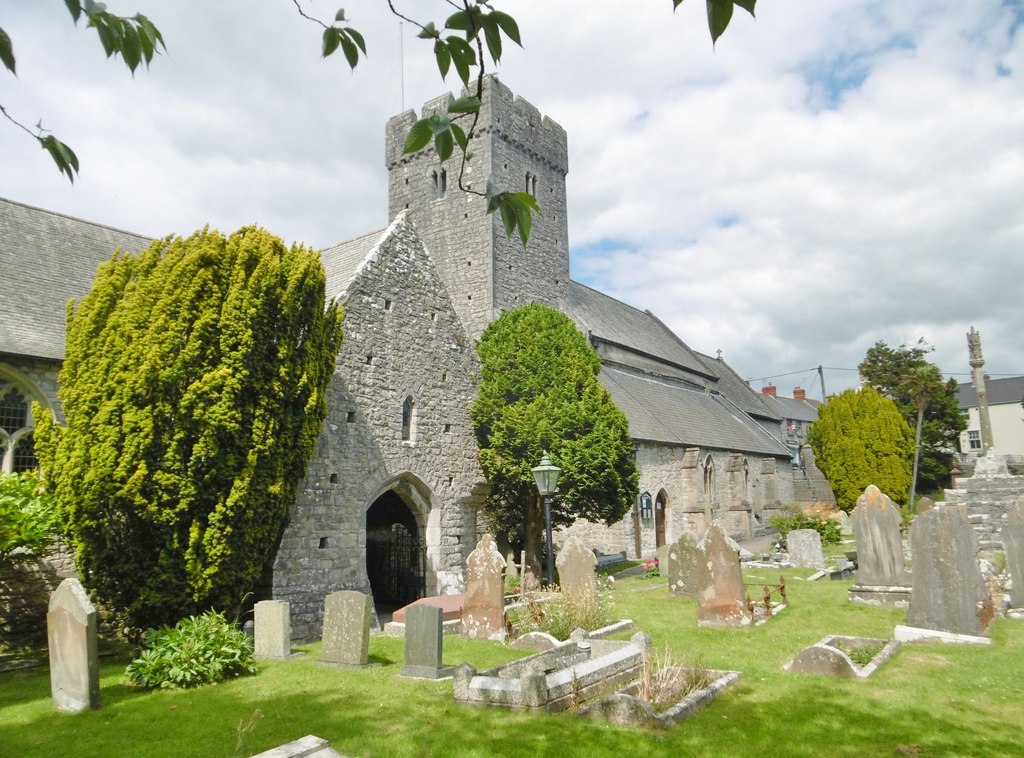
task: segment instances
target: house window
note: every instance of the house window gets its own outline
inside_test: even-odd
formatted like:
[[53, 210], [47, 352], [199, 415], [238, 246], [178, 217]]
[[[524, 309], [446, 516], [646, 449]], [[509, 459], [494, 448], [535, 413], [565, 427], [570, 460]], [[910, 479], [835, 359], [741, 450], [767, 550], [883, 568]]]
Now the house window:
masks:
[[982, 450], [982, 444], [980, 435], [980, 431], [974, 430], [968, 432], [969, 450]]
[[714, 464], [711, 454], [706, 456], [704, 463], [703, 482], [703, 492], [706, 502], [714, 502]]
[[407, 396], [403, 402], [402, 413], [402, 442], [414, 442], [415, 425], [414, 410], [414, 404], [412, 396]]

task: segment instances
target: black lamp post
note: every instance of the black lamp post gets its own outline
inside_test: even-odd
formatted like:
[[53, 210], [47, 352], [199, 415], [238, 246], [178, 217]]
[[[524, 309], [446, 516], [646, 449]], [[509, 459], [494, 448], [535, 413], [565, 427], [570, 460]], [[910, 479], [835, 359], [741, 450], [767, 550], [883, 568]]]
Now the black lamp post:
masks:
[[539, 493], [544, 500], [546, 529], [547, 553], [546, 569], [547, 573], [547, 585], [553, 584], [553, 555], [551, 509], [551, 498], [556, 491], [561, 469], [551, 463], [545, 450], [540, 465], [531, 469]]

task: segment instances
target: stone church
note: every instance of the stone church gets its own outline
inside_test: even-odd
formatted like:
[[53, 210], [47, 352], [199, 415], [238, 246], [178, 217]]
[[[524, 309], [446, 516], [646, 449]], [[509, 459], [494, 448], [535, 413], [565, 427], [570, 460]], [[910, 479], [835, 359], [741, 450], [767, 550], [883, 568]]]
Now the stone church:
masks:
[[[542, 208], [527, 247], [507, 237], [497, 216], [484, 214], [484, 198], [459, 191], [456, 160], [441, 164], [431, 147], [410, 156], [402, 153], [405, 136], [417, 117], [410, 110], [387, 123], [385, 161], [389, 177], [389, 227], [322, 250], [330, 296], [345, 305], [344, 340], [328, 395], [328, 415], [277, 554], [266, 594], [290, 602], [295, 637], [317, 637], [324, 595], [339, 588], [371, 592], [378, 607], [396, 606], [420, 596], [461, 591], [465, 559], [486, 527], [480, 508], [488, 488], [479, 465], [469, 415], [478, 369], [474, 345], [489, 322], [508, 309], [532, 302], [551, 304], [569, 315], [599, 353], [603, 366], [600, 378], [629, 421], [641, 483], [634, 511], [612, 527], [581, 522], [570, 528], [597, 551], [647, 557], [685, 532], [701, 533], [714, 518], [739, 539], [759, 533], [782, 504], [793, 503], [802, 471], [783, 434], [783, 418], [722, 360], [694, 351], [650, 312], [634, 308], [570, 279], [566, 189], [568, 153], [565, 129], [494, 79], [489, 79], [465, 184], [482, 191], [488, 181], [535, 194]], [[134, 253], [150, 244], [145, 237], [0, 199], [0, 448], [4, 472], [34, 467], [30, 405], [35, 400], [62, 417], [55, 387], [64, 349], [65, 303], [88, 292], [97, 266], [119, 248]], [[423, 114], [444, 110], [450, 95], [425, 103]]]

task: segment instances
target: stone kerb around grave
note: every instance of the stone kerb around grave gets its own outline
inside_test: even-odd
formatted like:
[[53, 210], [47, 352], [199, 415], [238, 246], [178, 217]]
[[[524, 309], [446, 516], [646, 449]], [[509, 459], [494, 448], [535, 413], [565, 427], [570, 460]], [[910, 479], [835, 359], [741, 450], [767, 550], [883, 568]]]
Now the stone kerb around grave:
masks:
[[850, 517], [857, 545], [857, 567], [856, 580], [849, 592], [849, 600], [854, 603], [898, 607], [908, 607], [910, 602], [911, 578], [905, 568], [901, 528], [902, 516], [892, 500], [873, 485], [869, 485], [859, 499]]
[[[893, 656], [900, 646], [899, 641], [839, 635], [830, 635], [813, 645], [803, 649], [788, 663], [783, 666], [784, 670], [796, 673], [846, 678], [866, 679], [870, 677], [879, 667]], [[855, 663], [852, 657], [856, 650], [876, 649], [869, 661], [862, 664]]]

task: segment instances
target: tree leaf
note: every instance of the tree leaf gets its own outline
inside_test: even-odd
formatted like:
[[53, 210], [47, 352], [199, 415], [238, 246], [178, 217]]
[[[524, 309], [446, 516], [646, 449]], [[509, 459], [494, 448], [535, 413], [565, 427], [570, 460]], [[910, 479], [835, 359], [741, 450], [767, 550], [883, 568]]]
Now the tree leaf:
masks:
[[451, 131], [457, 144], [458, 144], [463, 153], [467, 153], [468, 144], [469, 140], [465, 132], [458, 124], [452, 123], [451, 126]]
[[367, 55], [364, 37], [359, 31], [351, 27], [345, 27], [344, 31], [348, 34], [349, 38], [354, 42], [365, 57]]
[[65, 0], [65, 4], [75, 23], [79, 20], [81, 12], [81, 6], [78, 0]]
[[339, 29], [335, 27], [329, 27], [324, 30], [322, 38], [322, 57], [327, 57], [336, 51], [341, 41], [341, 34]]
[[449, 36], [446, 40], [450, 50], [453, 62], [462, 82], [467, 86], [470, 78], [470, 67], [476, 64], [476, 54], [471, 45], [461, 38], [453, 36]]
[[439, 39], [440, 35], [433, 22], [428, 22], [420, 31], [417, 35], [417, 38], [424, 39]]
[[507, 37], [520, 47], [522, 47], [519, 28], [517, 23], [513, 17], [500, 11], [493, 11], [490, 15], [498, 24]]
[[441, 163], [450, 158], [454, 148], [454, 142], [450, 126], [449, 129], [436, 133], [434, 139], [435, 148]]
[[405, 141], [404, 148], [404, 153], [413, 153], [423, 149], [429, 142], [433, 134], [430, 124], [429, 119], [424, 118], [417, 121], [410, 130]]
[[709, 27], [713, 43], [724, 33], [731, 19], [733, 12], [733, 0], [707, 0], [707, 11]]
[[755, 7], [757, 0], [733, 0], [735, 5], [739, 6], [745, 10], [753, 17], [755, 16]]
[[355, 69], [358, 63], [358, 50], [356, 45], [348, 36], [343, 34], [341, 37], [341, 44], [344, 54], [351, 69]]
[[675, 11], [678, 7], [683, 1], [684, 0], [673, 0], [673, 10]]
[[449, 29], [458, 30], [469, 32], [471, 26], [469, 14], [464, 10], [460, 10], [450, 16], [445, 23], [445, 28]]
[[130, 23], [124, 23], [121, 39], [121, 56], [133, 75], [141, 60], [142, 52], [142, 45], [135, 27]]
[[139, 24], [142, 34], [150, 40], [153, 50], [156, 51], [158, 47], [163, 48], [166, 53], [166, 46], [164, 40], [160, 31], [148, 18], [141, 14], [136, 14], [135, 19]]
[[345, 21], [346, 20], [345, 16], [345, 12], [344, 8], [340, 8], [336, 13], [335, 20], [337, 22]]
[[78, 159], [72, 149], [52, 135], [45, 136], [47, 137], [38, 138], [41, 145], [48, 152], [60, 171], [68, 176], [69, 180], [73, 183], [75, 174], [79, 172], [79, 164]]
[[12, 43], [7, 33], [0, 27], [0, 59], [6, 68], [16, 75], [16, 66]]
[[474, 96], [464, 96], [452, 101], [449, 105], [447, 109], [449, 113], [475, 113], [479, 111], [481, 106], [480, 99]]
[[502, 45], [499, 28], [497, 22], [488, 14], [480, 16], [481, 25], [483, 28], [488, 51], [492, 59], [495, 63], [499, 62], [502, 54]]
[[435, 41], [434, 50], [436, 60], [439, 71], [443, 81], [446, 76], [450, 68], [451, 60], [451, 55], [448, 46], [439, 39]]
[[501, 219], [507, 236], [511, 236], [516, 227], [518, 215], [508, 199], [508, 193], [502, 193], [499, 197], [499, 207]]

